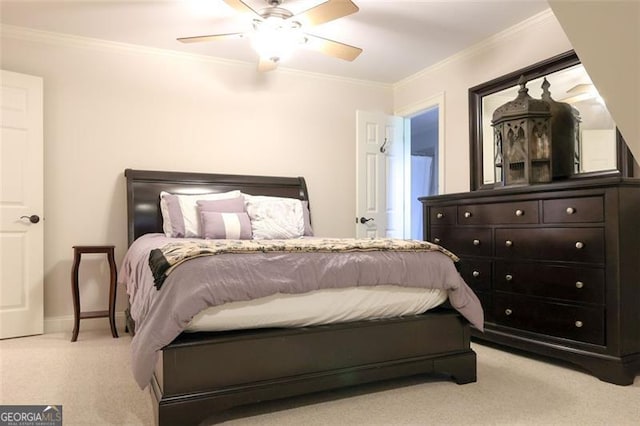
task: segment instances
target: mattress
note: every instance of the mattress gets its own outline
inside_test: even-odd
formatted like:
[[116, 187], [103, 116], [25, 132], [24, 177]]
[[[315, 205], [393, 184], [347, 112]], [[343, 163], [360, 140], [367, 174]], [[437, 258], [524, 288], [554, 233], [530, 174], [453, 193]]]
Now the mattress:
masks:
[[420, 314], [443, 303], [447, 298], [447, 292], [440, 289], [409, 288], [392, 285], [380, 285], [365, 287], [327, 289], [314, 291], [303, 294], [277, 294], [250, 301], [232, 302], [219, 306], [208, 308], [196, 315], [186, 327], [186, 332], [213, 331], [277, 327], [300, 327], [372, 319], [377, 319]]

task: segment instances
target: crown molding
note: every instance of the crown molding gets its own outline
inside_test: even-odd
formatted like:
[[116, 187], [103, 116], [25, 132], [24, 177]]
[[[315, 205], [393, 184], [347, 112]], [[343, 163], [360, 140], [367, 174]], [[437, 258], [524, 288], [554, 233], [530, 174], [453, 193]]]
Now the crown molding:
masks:
[[[90, 50], [132, 54], [137, 55], [151, 55], [168, 57], [180, 60], [196, 61], [204, 63], [255, 69], [255, 63], [176, 51], [168, 49], [164, 49], [126, 43], [40, 30], [24, 27], [4, 24], [0, 24], [0, 34], [2, 38], [11, 38], [26, 41]], [[378, 88], [392, 90], [392, 84], [378, 82], [338, 76], [294, 69], [285, 67], [278, 67], [273, 73], [304, 77]]]
[[393, 88], [396, 89], [408, 84], [440, 69], [493, 49], [498, 45], [526, 31], [530, 31], [532, 27], [535, 27], [546, 21], [555, 17], [551, 9], [549, 8], [520, 22], [473, 45], [431, 66], [401, 80], [393, 84]]
[[175, 51], [106, 40], [79, 36], [63, 33], [52, 32], [17, 26], [2, 24], [0, 27], [0, 33], [3, 38], [12, 38], [26, 41], [63, 46], [67, 47], [82, 48], [90, 50], [152, 55], [175, 57], [183, 59], [204, 61], [214, 63], [229, 65], [236, 65], [247, 66], [246, 62], [230, 60], [180, 52]]

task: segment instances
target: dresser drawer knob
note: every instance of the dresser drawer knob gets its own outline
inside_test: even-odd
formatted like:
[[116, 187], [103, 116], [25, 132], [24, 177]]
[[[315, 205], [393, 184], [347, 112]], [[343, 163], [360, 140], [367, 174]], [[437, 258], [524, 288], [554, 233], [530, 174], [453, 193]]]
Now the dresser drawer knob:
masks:
[[583, 322], [578, 320], [579, 321], [575, 321], [575, 325], [578, 329], [579, 328], [583, 327]]
[[480, 272], [476, 270], [475, 270], [472, 273], [473, 277], [477, 278], [478, 276], [479, 278]]
[[511, 247], [513, 244], [514, 243], [510, 240], [506, 240], [505, 242], [505, 246], [507, 247]]
[[584, 247], [584, 243], [579, 241], [575, 243], [575, 247], [578, 249], [582, 249]]
[[580, 289], [583, 288], [584, 284], [583, 282], [579, 281], [578, 280], [575, 284], [576, 288]]
[[507, 274], [506, 276], [505, 274], [505, 280], [508, 281], [512, 281], [513, 277], [511, 274]]
[[444, 214], [440, 212], [439, 211], [436, 215], [436, 218], [439, 219], [443, 218], [444, 216]]
[[473, 240], [473, 245], [475, 246], [479, 246], [481, 244], [480, 240], [476, 239]]
[[569, 207], [566, 209], [566, 213], [569, 215], [571, 215], [575, 213], [576, 211], [576, 209], [572, 207]]
[[472, 213], [467, 211], [467, 212], [464, 213], [464, 217], [466, 218], [470, 218], [472, 215]]
[[519, 217], [524, 215], [524, 211], [520, 209], [518, 209], [515, 211], [515, 215]]
[[508, 316], [512, 314], [512, 310], [508, 308], [506, 309], [505, 310], [505, 314]]
[[440, 243], [440, 239], [436, 237], [436, 239], [435, 237], [433, 241], [435, 241], [433, 242], [437, 244]]

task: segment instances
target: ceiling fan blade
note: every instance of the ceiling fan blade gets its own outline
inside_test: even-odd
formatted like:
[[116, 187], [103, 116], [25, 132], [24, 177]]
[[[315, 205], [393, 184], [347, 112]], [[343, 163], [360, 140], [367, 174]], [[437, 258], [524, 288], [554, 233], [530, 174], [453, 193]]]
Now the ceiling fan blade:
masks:
[[329, 0], [294, 16], [293, 19], [300, 21], [303, 25], [312, 26], [322, 24], [357, 12], [359, 10], [358, 6], [349, 0]]
[[260, 16], [257, 11], [256, 11], [244, 2], [245, 1], [239, 0], [223, 0], [227, 5], [233, 8], [237, 11], [241, 13], [245, 13], [250, 12], [256, 15]]
[[258, 71], [263, 72], [271, 71], [276, 69], [278, 65], [276, 61], [265, 59], [260, 58], [258, 65]]
[[327, 39], [317, 36], [306, 34], [307, 42], [305, 46], [322, 53], [348, 61], [353, 61], [358, 57], [363, 50], [360, 48], [332, 40]]
[[236, 38], [240, 38], [244, 37], [244, 33], [227, 33], [229, 34], [206, 35], [200, 36], [186, 37], [178, 38], [177, 40], [183, 43], [205, 42], [223, 39]]

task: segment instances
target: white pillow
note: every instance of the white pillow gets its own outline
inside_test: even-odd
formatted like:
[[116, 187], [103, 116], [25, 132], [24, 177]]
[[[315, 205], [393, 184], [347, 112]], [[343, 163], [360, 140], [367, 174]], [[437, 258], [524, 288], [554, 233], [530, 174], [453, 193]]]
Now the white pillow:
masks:
[[304, 220], [302, 203], [299, 199], [264, 196], [255, 196], [244, 194], [246, 210], [251, 220], [252, 231], [253, 239], [281, 239], [298, 238], [304, 235]]
[[214, 200], [219, 200], [239, 197], [242, 193], [238, 190], [221, 193], [211, 193], [190, 195], [178, 194], [173, 194], [163, 191], [160, 194], [160, 207], [163, 219], [163, 230], [166, 236], [173, 237], [202, 238], [202, 233], [200, 229], [200, 220], [197, 208], [197, 201]]

